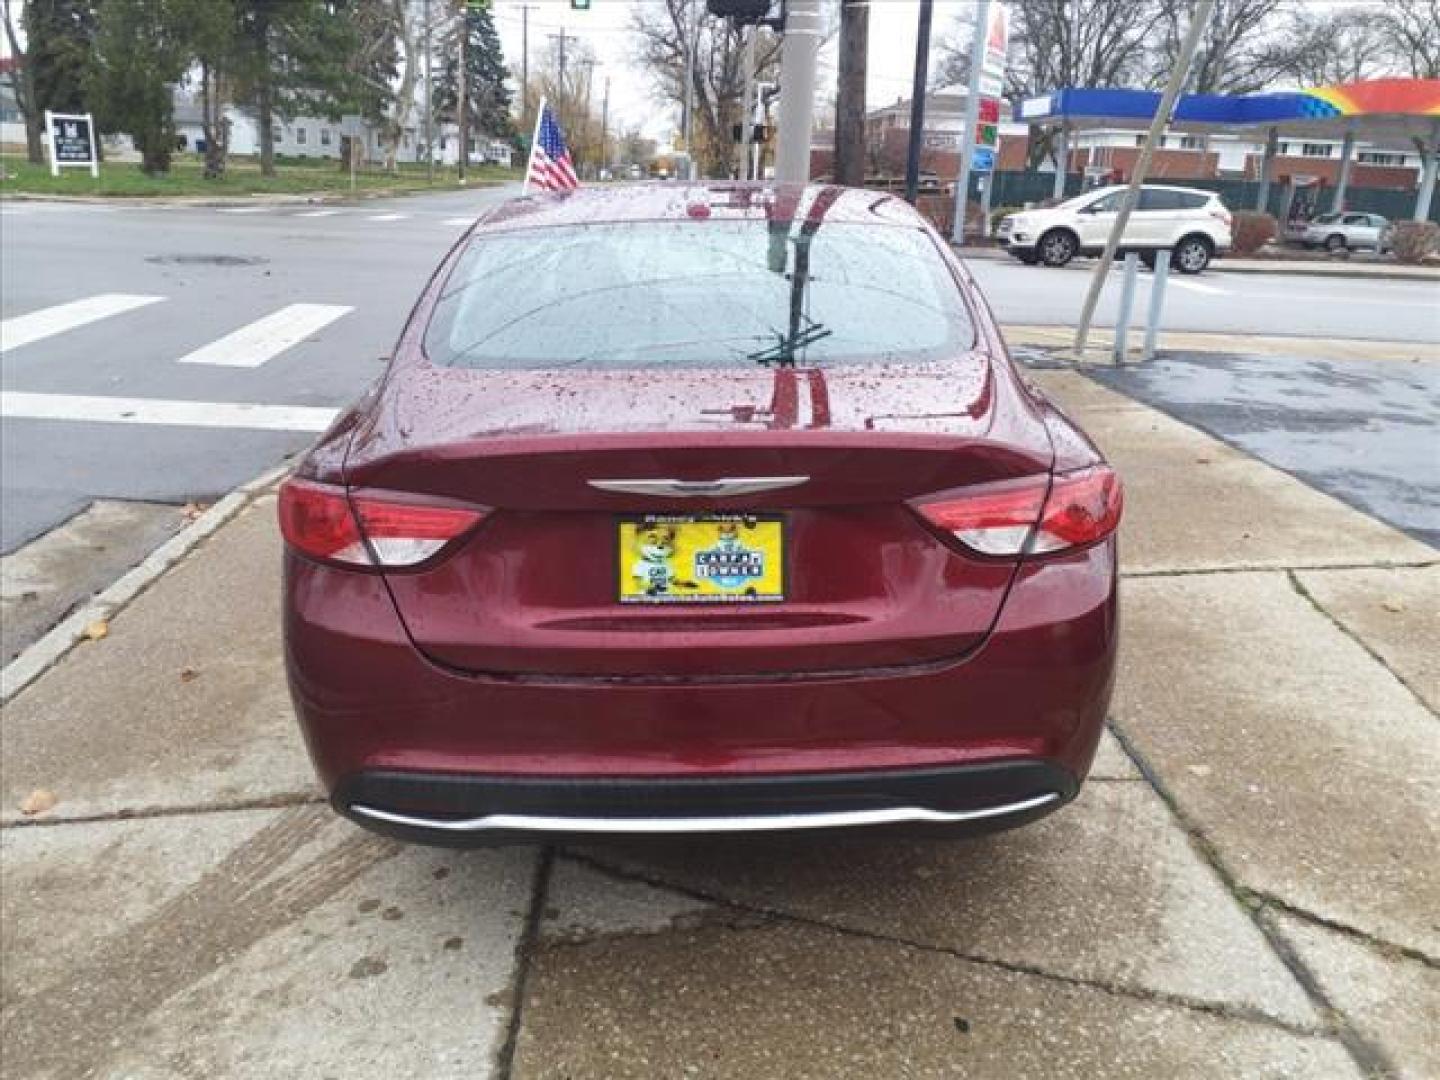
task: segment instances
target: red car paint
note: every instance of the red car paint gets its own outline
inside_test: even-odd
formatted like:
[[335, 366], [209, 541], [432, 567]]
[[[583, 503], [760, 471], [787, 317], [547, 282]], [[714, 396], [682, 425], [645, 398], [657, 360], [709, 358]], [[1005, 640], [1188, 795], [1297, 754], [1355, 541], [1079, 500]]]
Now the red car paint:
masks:
[[[390, 811], [439, 822], [504, 812], [508, 781], [549, 782], [526, 799], [557, 800], [559, 821], [595, 795], [606, 817], [666, 816], [671, 780], [695, 781], [702, 816], [726, 814], [737, 777], [775, 779], [780, 796], [750, 811], [783, 814], [791, 806], [843, 810], [883, 805], [896, 785], [940, 768], [950, 807], [982, 803], [964, 788], [973, 767], [1018, 800], [1043, 766], [1059, 806], [1085, 777], [1103, 725], [1115, 665], [1118, 486], [1089, 440], [1017, 375], [971, 275], [935, 236], [976, 337], [973, 346], [939, 360], [803, 366], [494, 370], [436, 366], [423, 345], [438, 296], [466, 245], [496, 235], [606, 222], [682, 221], [702, 233], [713, 221], [748, 220], [817, 231], [832, 223], [930, 231], [906, 204], [883, 194], [848, 189], [728, 185], [622, 188], [512, 201], [481, 222], [442, 265], [413, 312], [384, 380], [335, 425], [296, 472], [306, 482], [287, 497], [286, 537], [298, 537], [311, 496], [362, 521], [392, 520], [393, 536], [435, 525], [438, 551], [402, 568], [351, 565], [294, 541], [285, 552], [285, 637], [292, 696], [316, 766], [338, 808], [368, 825], [423, 840], [492, 840], [502, 827], [460, 837], [366, 819], [355, 806], [383, 791]], [[615, 522], [621, 513], [780, 512], [787, 529], [787, 596], [781, 604], [622, 606], [615, 597]], [[1077, 503], [1078, 543], [1050, 554], [985, 554], [950, 533], [984, 497], [1034, 515], [1068, 489], [1109, 502], [1102, 512]], [[806, 476], [803, 486], [702, 500], [620, 493], [595, 488], [595, 478], [710, 478]], [[624, 778], [626, 803], [619, 811], [603, 785]], [[1026, 812], [985, 822], [994, 828], [1037, 816]], [[1014, 765], [1015, 791], [993, 777]], [[844, 791], [826, 789], [827, 776], [848, 777]]]

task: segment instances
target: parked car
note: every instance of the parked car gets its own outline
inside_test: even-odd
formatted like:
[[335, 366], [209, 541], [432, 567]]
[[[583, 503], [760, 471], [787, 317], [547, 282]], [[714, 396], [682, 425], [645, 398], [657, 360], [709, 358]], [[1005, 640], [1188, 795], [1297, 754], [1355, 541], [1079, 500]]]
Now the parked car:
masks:
[[618, 186], [510, 201], [485, 216], [445, 259], [419, 299], [382, 379], [327, 432], [281, 488], [285, 648], [290, 689], [315, 766], [335, 808], [365, 827], [412, 840], [458, 844], [594, 833], [740, 832], [848, 827], [989, 831], [1031, 821], [1071, 800], [1086, 775], [1103, 728], [1116, 660], [1119, 480], [1090, 440], [1015, 370], [971, 273], [902, 198], [826, 185]]
[[1389, 248], [1391, 223], [1382, 215], [1356, 212], [1320, 214], [1307, 224], [1300, 240], [1308, 248], [1322, 247], [1332, 252], [1367, 247], [1382, 252]]
[[[1163, 185], [1144, 185], [1121, 240], [1119, 252], [1137, 251], [1148, 266], [1155, 265], [1155, 253], [1163, 249], [1172, 250], [1172, 265], [1183, 274], [1198, 274], [1217, 256], [1230, 250], [1232, 216], [1216, 192]], [[1077, 255], [1100, 255], [1121, 207], [1126, 187], [1109, 186], [1089, 191], [1050, 208], [1029, 210], [1003, 218], [996, 232], [999, 245], [1027, 265], [1064, 266]]]

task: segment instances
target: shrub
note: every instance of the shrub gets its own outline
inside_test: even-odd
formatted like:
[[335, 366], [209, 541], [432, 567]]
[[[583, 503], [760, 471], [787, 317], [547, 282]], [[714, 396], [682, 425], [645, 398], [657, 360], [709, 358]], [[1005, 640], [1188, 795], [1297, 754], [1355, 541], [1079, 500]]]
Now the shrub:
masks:
[[1248, 211], [1237, 211], [1232, 214], [1232, 250], [1234, 254], [1241, 255], [1253, 254], [1278, 235], [1278, 224], [1276, 218], [1267, 213]]
[[1408, 264], [1417, 264], [1425, 260], [1427, 256], [1440, 252], [1440, 226], [1433, 222], [1401, 221], [1392, 225], [1391, 246], [1397, 262]]
[[990, 231], [991, 235], [995, 235], [998, 231], [999, 224], [1006, 216], [1022, 212], [1024, 208], [1017, 206], [1002, 206], [991, 211], [990, 222]]

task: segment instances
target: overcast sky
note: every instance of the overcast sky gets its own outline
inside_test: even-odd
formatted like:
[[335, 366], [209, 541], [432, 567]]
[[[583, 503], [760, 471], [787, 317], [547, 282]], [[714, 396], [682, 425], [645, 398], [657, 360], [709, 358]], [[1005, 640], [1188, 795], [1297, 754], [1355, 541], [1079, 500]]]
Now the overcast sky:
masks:
[[[635, 40], [629, 29], [632, 8], [645, 3], [659, 4], [660, 0], [593, 0], [590, 11], [572, 11], [569, 0], [528, 0], [531, 56], [536, 58], [547, 44], [546, 35], [556, 34], [561, 27], [588, 43], [600, 63], [595, 72], [594, 94], [602, 94], [604, 77], [611, 78], [611, 130], [638, 124], [648, 135], [664, 141], [672, 133], [679, 116], [658, 97], [646, 73], [634, 62]], [[912, 80], [919, 0], [872, 0], [867, 71], [867, 104], [871, 107], [893, 103], [897, 98], [909, 96]], [[508, 61], [518, 68], [521, 56], [522, 0], [494, 0], [494, 18]], [[974, 4], [974, 0], [938, 0], [934, 5], [932, 44], [949, 33], [959, 13]], [[818, 92], [826, 100], [835, 92], [834, 40], [822, 54]], [[932, 49], [932, 64], [938, 61], [938, 50]], [[704, 0], [694, 0], [698, 9], [703, 9]], [[826, 0], [824, 9], [838, 7]]]

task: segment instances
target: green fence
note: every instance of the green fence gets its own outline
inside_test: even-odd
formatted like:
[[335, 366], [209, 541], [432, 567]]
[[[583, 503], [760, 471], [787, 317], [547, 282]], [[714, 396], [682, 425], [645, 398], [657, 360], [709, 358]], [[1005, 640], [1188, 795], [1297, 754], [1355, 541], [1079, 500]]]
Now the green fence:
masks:
[[[991, 201], [992, 207], [1019, 206], [1051, 199], [1055, 178], [1052, 173], [1026, 172], [997, 172], [993, 177], [995, 185]], [[1345, 209], [1380, 214], [1392, 220], [1408, 220], [1413, 215], [1416, 198], [1416, 192], [1351, 186], [1346, 190]], [[1254, 210], [1260, 189], [1259, 181], [1218, 179], [1189, 179], [1170, 181], [1181, 185], [1217, 191], [1231, 210]], [[1276, 181], [1271, 184], [1268, 200], [1268, 211], [1278, 217], [1284, 213], [1288, 187], [1284, 182]], [[1066, 176], [1065, 192], [1068, 197], [1082, 191], [1084, 179], [1081, 174], [1073, 173]], [[1332, 188], [1324, 188], [1319, 195], [1319, 212], [1329, 211]], [[1429, 218], [1440, 224], [1440, 194], [1432, 202]], [[970, 198], [980, 199], [979, 176], [972, 175]]]

